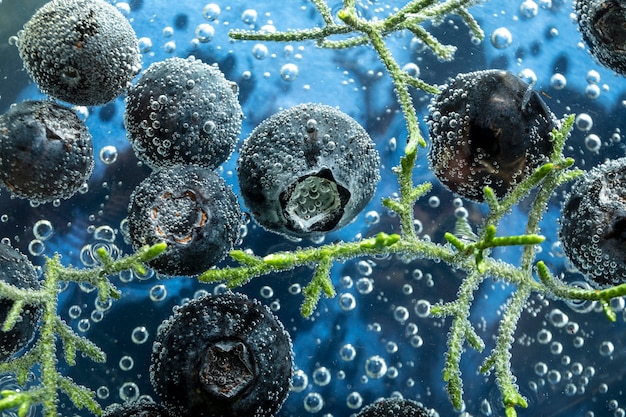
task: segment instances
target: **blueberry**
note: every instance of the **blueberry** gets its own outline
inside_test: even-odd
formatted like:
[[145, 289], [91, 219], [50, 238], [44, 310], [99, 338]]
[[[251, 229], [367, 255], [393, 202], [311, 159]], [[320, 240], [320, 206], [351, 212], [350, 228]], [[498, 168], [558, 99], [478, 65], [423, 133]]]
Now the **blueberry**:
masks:
[[135, 189], [130, 198], [128, 221], [130, 235], [134, 249], [164, 241], [168, 246], [166, 251], [148, 264], [157, 271], [167, 275], [196, 275], [210, 268], [224, 258], [239, 238], [242, 215], [235, 195], [222, 178], [212, 171], [192, 164], [167, 168], [154, 172]]
[[150, 400], [146, 399], [142, 399], [130, 403], [126, 403], [122, 405], [118, 404], [114, 404], [108, 407], [102, 417], [169, 417], [171, 416], [166, 407], [160, 404], [157, 404]]
[[88, 179], [92, 172], [94, 163], [91, 137], [85, 125], [72, 110], [51, 101], [26, 101], [10, 108], [8, 112], [0, 116], [0, 179], [15, 195], [35, 201], [42, 202], [71, 197]]
[[560, 237], [566, 256], [585, 276], [590, 283], [600, 287], [622, 284], [626, 279], [626, 157], [615, 160], [611, 160], [594, 168], [578, 180], [573, 187], [562, 209]]
[[432, 414], [428, 410], [418, 403], [412, 400], [396, 398], [387, 398], [375, 402], [363, 408], [357, 415], [357, 417], [428, 417]]
[[326, 105], [307, 103], [282, 111], [263, 121], [244, 143], [240, 152], [237, 172], [242, 195], [257, 222], [271, 231], [295, 237], [303, 237], [321, 234], [339, 229], [353, 220], [372, 198], [379, 178], [379, 157], [374, 144], [367, 133], [356, 121], [340, 111]]
[[19, 35], [18, 48], [26, 70], [43, 92], [55, 98], [77, 105], [99, 105], [111, 101], [128, 89], [131, 81], [141, 68], [141, 58], [137, 43], [137, 38], [127, 19], [113, 6], [102, 0], [53, 0], [41, 7], [24, 26]]
[[232, 417], [247, 416], [264, 417], [273, 416], [283, 403], [288, 393], [292, 374], [293, 356], [291, 339], [281, 323], [265, 306], [240, 294], [225, 293], [217, 296], [210, 295], [195, 299], [175, 310], [175, 314], [162, 324], [153, 347], [150, 375], [153, 386], [164, 402], [177, 410], [181, 415], [190, 416]]
[[191, 57], [187, 59], [173, 58], [152, 64], [141, 76], [136, 86], [130, 90], [126, 102], [126, 108], [124, 120], [129, 139], [139, 159], [156, 168], [180, 164], [192, 163], [213, 169], [226, 160], [234, 149], [242, 124], [243, 114], [237, 97], [238, 89], [236, 84], [227, 80], [217, 67], [209, 65]]
[[555, 126], [554, 117], [538, 94], [527, 84], [510, 72], [498, 70], [487, 70], [458, 75], [449, 85], [444, 86], [440, 94], [434, 98], [430, 106], [430, 114], [427, 120], [432, 146], [428, 156], [431, 168], [439, 180], [452, 191], [471, 200], [480, 201], [484, 199], [483, 190], [485, 186], [490, 186], [499, 198], [505, 196], [514, 186], [525, 178], [536, 168], [545, 163], [552, 149], [551, 132]]
[[[21, 313], [21, 317], [12, 329], [6, 332], [0, 330], [0, 362], [5, 362], [13, 355], [27, 345], [34, 337], [39, 325], [39, 321], [43, 312], [43, 306], [26, 304]], [[33, 265], [26, 257], [17, 250], [6, 244], [0, 242], [0, 280], [19, 288], [37, 290], [41, 288]], [[3, 324], [14, 302], [5, 298], [0, 298], [0, 326]]]
[[626, 4], [620, 0], [575, 0], [575, 10], [579, 28], [585, 42], [588, 46], [591, 54], [603, 65], [622, 75], [626, 75]]

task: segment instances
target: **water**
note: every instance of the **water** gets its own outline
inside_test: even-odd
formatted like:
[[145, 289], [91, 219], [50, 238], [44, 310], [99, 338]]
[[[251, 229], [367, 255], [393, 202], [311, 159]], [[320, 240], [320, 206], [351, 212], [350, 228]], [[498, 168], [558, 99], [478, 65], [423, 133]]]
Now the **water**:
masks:
[[[304, 268], [259, 278], [239, 290], [269, 306], [284, 324], [294, 343], [297, 381], [279, 416], [348, 416], [381, 396], [398, 396], [418, 400], [445, 417], [463, 414], [450, 405], [441, 378], [449, 321], [428, 317], [429, 305], [454, 299], [463, 275], [440, 263], [390, 256], [382, 259], [360, 259], [335, 265], [332, 275], [339, 295], [334, 299], [322, 299], [311, 320], [300, 318], [301, 289], [309, 282], [311, 270]], [[229, 29], [284, 30], [322, 25], [309, 2], [219, 1], [207, 4], [186, 0], [175, 2], [138, 0], [117, 4], [126, 13], [140, 41], [144, 68], [165, 58], [194, 56], [208, 63], [217, 63], [228, 79], [237, 83], [245, 117], [239, 143], [266, 117], [297, 104], [314, 101], [337, 107], [357, 120], [373, 137], [381, 157], [381, 181], [374, 199], [350, 226], [325, 237], [325, 242], [371, 235], [379, 231], [399, 232], [398, 219], [380, 204], [380, 199], [396, 191], [396, 180], [391, 171], [402, 154], [406, 131], [389, 79], [377, 57], [366, 46], [340, 52], [320, 49], [313, 43], [232, 42], [228, 38]], [[507, 69], [531, 82], [558, 118], [567, 112], [580, 115], [565, 152], [586, 170], [609, 158], [624, 157], [625, 81], [595, 62], [583, 48], [582, 38], [570, 16], [573, 10], [569, 1], [492, 1], [470, 8], [485, 32], [485, 42], [475, 42], [459, 18], [448, 17], [430, 31], [442, 42], [458, 46], [454, 62], [441, 62], [407, 32], [388, 37], [387, 44], [400, 65], [430, 84], [442, 84], [458, 73], [490, 68]], [[512, 366], [522, 394], [528, 398], [529, 408], [518, 410], [518, 416], [605, 416], [623, 412], [626, 402], [623, 333], [625, 329], [623, 303], [617, 302], [618, 323], [608, 323], [599, 305], [567, 303], [534, 296], [528, 302], [514, 337]], [[122, 127], [123, 98], [106, 105], [88, 108], [87, 124], [93, 137], [96, 168], [87, 187], [71, 199], [39, 205], [12, 198], [7, 190], [0, 191], [0, 237], [21, 250], [37, 265], [43, 265], [43, 256], [59, 252], [64, 263], [82, 268], [85, 254], [98, 244], [115, 253], [130, 253], [125, 220], [130, 192], [151, 170], [135, 158]], [[143, 395], [155, 396], [148, 377], [151, 347], [161, 321], [170, 316], [174, 306], [205, 292], [220, 293], [224, 286], [201, 284], [190, 278], [165, 279], [152, 271], [144, 275], [125, 273], [112, 279], [123, 292], [123, 300], [102, 306], [91, 288], [70, 285], [63, 295], [59, 313], [76, 330], [102, 347], [108, 356], [107, 364], [96, 364], [79, 357], [77, 367], [62, 366], [62, 372], [97, 391], [102, 406]], [[512, 290], [507, 285], [487, 280], [477, 292], [470, 319], [487, 345], [483, 355], [469, 349], [460, 365], [465, 381], [465, 411], [473, 416], [503, 416], [494, 375], [478, 375], [476, 370], [492, 347], [502, 305]], [[0, 113], [4, 113], [13, 102], [44, 97], [22, 71], [17, 49], [8, 42], [42, 2], [5, 0], [0, 5]], [[455, 196], [444, 188], [427, 169], [426, 150], [419, 151], [415, 179], [433, 181], [433, 191], [415, 206], [421, 236], [442, 243], [444, 232], [455, 229]], [[568, 281], [583, 280], [565, 261], [557, 241], [557, 219], [563, 192], [559, 189], [541, 225], [546, 239], [539, 257]], [[251, 249], [258, 255], [321, 243], [305, 239], [297, 242], [266, 232], [251, 220], [240, 248]], [[363, 17], [384, 16], [401, 2], [359, 2]], [[520, 234], [527, 207], [523, 205], [504, 218], [499, 230]], [[217, 170], [238, 194], [235, 153]], [[474, 228], [486, 212], [486, 206], [465, 201], [462, 206]], [[424, 118], [430, 95], [416, 90], [413, 94], [420, 121]], [[510, 248], [496, 254], [514, 263], [519, 253]], [[340, 9], [339, 2], [330, 2], [334, 14]], [[99, 233], [106, 225], [113, 233]]]

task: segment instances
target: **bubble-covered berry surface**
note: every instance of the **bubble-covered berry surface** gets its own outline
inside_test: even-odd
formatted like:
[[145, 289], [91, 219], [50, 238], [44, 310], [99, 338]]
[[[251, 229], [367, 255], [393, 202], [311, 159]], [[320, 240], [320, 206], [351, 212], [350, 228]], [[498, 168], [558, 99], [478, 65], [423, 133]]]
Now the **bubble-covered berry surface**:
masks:
[[[0, 191], [0, 239], [29, 257], [40, 280], [44, 275], [44, 257], [60, 253], [62, 264], [80, 268], [99, 267], [102, 248], [115, 260], [134, 251], [127, 217], [132, 192], [161, 165], [137, 157], [124, 127], [125, 91], [153, 64], [191, 56], [208, 65], [216, 64], [227, 83], [233, 83], [243, 113], [228, 120], [237, 142], [231, 155], [233, 134], [224, 138], [221, 155], [205, 163], [234, 190], [243, 211], [234, 247], [262, 258], [274, 253], [401, 232], [399, 215], [380, 202], [384, 197], [398, 198], [397, 167], [407, 140], [407, 126], [386, 66], [369, 46], [344, 49], [318, 48], [315, 41], [232, 40], [229, 30], [272, 33], [325, 27], [315, 2], [235, 1], [105, 1], [117, 9], [112, 26], [122, 17], [135, 31], [142, 69], [139, 73], [132, 48], [127, 53], [109, 44], [101, 31], [82, 22], [70, 48], [83, 53], [110, 52], [109, 64], [122, 66], [114, 81], [106, 81], [86, 100], [84, 88], [58, 94], [49, 72], [41, 70], [43, 81], [23, 70], [25, 24], [46, 1], [1, 0], [0, 5], [0, 114], [6, 114], [14, 103], [55, 97], [75, 112], [91, 133], [95, 166], [89, 178], [68, 200], [62, 191], [56, 197], [18, 198], [6, 183]], [[351, 416], [383, 396], [416, 401], [441, 416], [501, 416], [505, 414], [495, 372], [480, 374], [476, 372], [497, 342], [499, 324], [515, 285], [503, 280], [484, 280], [474, 294], [469, 320], [486, 346], [481, 355], [468, 346], [459, 367], [464, 379], [462, 408], [452, 406], [442, 377], [452, 318], [432, 317], [433, 305], [453, 301], [467, 274], [444, 263], [393, 254], [352, 259], [332, 266], [335, 298], [322, 297], [314, 313], [306, 319], [300, 315], [301, 302], [313, 271], [305, 266], [257, 278], [236, 290], [267, 306], [281, 321], [294, 343], [294, 366], [290, 391], [277, 416]], [[563, 153], [584, 171], [624, 156], [626, 89], [620, 56], [623, 26], [611, 27], [625, 13], [618, 1], [492, 0], [467, 7], [486, 35], [482, 42], [470, 32], [461, 12], [423, 26], [440, 43], [457, 47], [452, 61], [442, 60], [417, 35], [405, 28], [383, 39], [402, 71], [442, 90], [459, 75], [492, 69], [508, 71], [529, 90], [519, 92], [522, 108], [540, 98], [557, 120], [574, 113], [574, 126]], [[243, 143], [264, 120], [306, 102], [334, 107], [358, 122], [371, 138], [379, 158], [380, 180], [368, 205], [340, 230], [300, 237], [274, 233], [260, 225], [244, 200], [237, 176], [237, 163]], [[529, 407], [516, 409], [517, 416], [626, 416], [626, 394], [623, 389], [625, 300], [619, 296], [608, 303], [618, 319], [613, 323], [606, 319], [601, 301], [564, 301], [533, 293], [525, 302], [513, 337], [510, 360], [517, 386]], [[144, 273], [124, 271], [110, 278], [122, 293], [119, 301], [99, 299], [94, 285], [73, 283], [61, 286], [59, 314], [78, 335], [88, 337], [108, 355], [106, 363], [95, 363], [78, 354], [74, 368], [59, 360], [60, 371], [93, 390], [100, 406], [136, 401], [144, 395], [161, 402], [150, 382], [151, 351], [162, 322], [173, 314], [172, 309], [194, 299], [227, 291], [224, 284], [205, 284], [192, 277], [167, 277], [149, 268]], [[429, 155], [433, 147], [427, 124], [432, 94], [411, 88], [412, 101], [427, 148], [419, 148], [412, 177], [415, 182], [431, 181], [433, 189], [413, 207], [417, 237], [446, 245], [445, 232], [452, 232], [469, 247], [490, 212], [479, 191], [468, 199], [453, 193], [436, 178]], [[536, 259], [544, 262], [554, 276], [576, 288], [593, 289], [598, 281], [586, 279], [564, 249], [561, 210], [577, 189], [573, 181], [555, 188], [538, 228], [545, 241], [535, 247]], [[222, 112], [227, 101], [208, 95], [202, 108], [185, 107], [176, 129], [209, 137], [218, 130], [203, 116], [212, 106]], [[531, 206], [523, 199], [498, 221], [498, 235], [523, 235]], [[402, 1], [357, 1], [357, 17], [382, 21], [406, 5]], [[338, 181], [321, 166], [290, 190]], [[604, 215], [607, 238], [623, 242], [619, 212]], [[495, 247], [489, 256], [514, 264], [519, 263], [521, 247]], [[82, 79], [76, 65], [68, 65], [60, 73], [65, 86], [77, 85]], [[60, 396], [60, 414], [70, 416], [88, 414]], [[168, 129], [146, 109], [145, 132], [157, 120], [157, 130]], [[197, 202], [195, 195], [169, 196], [166, 191], [159, 196], [182, 202]], [[342, 2], [328, 2], [330, 14], [338, 23]], [[16, 389], [15, 377], [0, 378], [0, 388]], [[512, 143], [505, 141], [504, 155], [519, 162]], [[480, 172], [495, 173], [494, 165], [476, 159]], [[173, 225], [173, 239], [185, 245], [187, 236]], [[614, 270], [608, 258], [585, 263]], [[181, 94], [197, 89], [201, 81], [183, 84]], [[37, 41], [49, 41], [55, 32], [36, 33]], [[234, 267], [239, 264], [226, 257], [217, 268]], [[204, 223], [204, 208], [192, 219], [195, 225]], [[567, 232], [594, 236], [584, 226]], [[171, 144], [166, 133], [159, 135], [158, 145]], [[286, 216], [301, 213], [284, 203]], [[184, 75], [180, 70], [170, 78], [178, 84]], [[45, 169], [48, 161], [34, 162], [34, 169]], [[40, 415], [42, 409], [32, 406], [27, 415]], [[89, 63], [94, 77], [104, 71]], [[346, 193], [336, 186], [338, 204]], [[516, 185], [532, 170], [521, 170]], [[30, 376], [25, 386], [34, 385], [37, 375]], [[202, 160], [187, 152], [191, 164]], [[156, 145], [150, 154], [166, 153]], [[43, 128], [49, 138], [59, 134]], [[605, 42], [615, 41], [607, 53]], [[149, 214], [159, 217], [159, 207]], [[334, 199], [323, 200], [332, 208]]]

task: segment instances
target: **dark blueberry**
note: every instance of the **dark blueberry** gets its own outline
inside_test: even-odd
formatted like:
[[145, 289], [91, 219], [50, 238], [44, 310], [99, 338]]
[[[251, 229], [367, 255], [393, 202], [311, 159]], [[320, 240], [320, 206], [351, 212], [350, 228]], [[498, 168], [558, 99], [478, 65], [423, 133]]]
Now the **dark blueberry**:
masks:
[[141, 58], [137, 43], [137, 38], [130, 24], [117, 8], [101, 0], [53, 0], [41, 7], [25, 25], [19, 35], [18, 48], [26, 70], [44, 93], [61, 100], [78, 105], [98, 105], [106, 103], [116, 98], [127, 90], [131, 81], [141, 68]]
[[156, 168], [178, 164], [196, 164], [213, 169], [226, 160], [234, 149], [241, 128], [243, 115], [237, 96], [238, 88], [236, 84], [227, 80], [217, 67], [209, 65], [191, 57], [187, 59], [173, 58], [152, 64], [141, 76], [136, 86], [130, 90], [126, 101], [125, 124], [129, 139], [139, 159]]
[[560, 239], [567, 258], [584, 274], [588, 281], [600, 287], [622, 284], [626, 281], [626, 157], [615, 160], [611, 160], [589, 171], [575, 183], [568, 198], [563, 207], [561, 218]]
[[622, 75], [626, 75], [626, 4], [621, 0], [576, 0], [575, 7], [579, 28], [591, 54], [603, 65]]
[[157, 404], [150, 400], [144, 399], [140, 399], [140, 400], [122, 405], [118, 404], [114, 404], [108, 407], [102, 417], [171, 417], [166, 407], [160, 404]]
[[51, 101], [26, 101], [12, 107], [7, 113], [0, 115], [0, 180], [17, 196], [40, 202], [71, 197], [86, 182], [91, 174], [94, 162], [91, 137], [85, 125], [72, 110]]
[[449, 85], [444, 86], [440, 94], [434, 98], [430, 106], [430, 114], [427, 121], [433, 146], [428, 155], [431, 168], [439, 180], [452, 191], [466, 198], [477, 201], [484, 200], [483, 190], [485, 186], [490, 186], [499, 198], [503, 197], [518, 183], [530, 175], [534, 169], [545, 163], [553, 148], [551, 132], [555, 126], [554, 117], [537, 92], [512, 73], [499, 70], [486, 70], [458, 75]]
[[[0, 330], [0, 362], [4, 362], [17, 352], [26, 346], [33, 338], [39, 325], [39, 321], [43, 312], [43, 306], [26, 304], [21, 313], [21, 317], [12, 329], [6, 332]], [[0, 243], [0, 280], [22, 289], [40, 289], [41, 285], [37, 278], [34, 267], [30, 261], [21, 253], [7, 244]], [[14, 302], [5, 298], [0, 298], [0, 326], [2, 326]]]
[[297, 237], [305, 237], [337, 230], [350, 222], [363, 210], [374, 194], [379, 178], [379, 157], [374, 144], [365, 130], [352, 118], [338, 110], [326, 105], [309, 103], [296, 106], [278, 113], [262, 122], [244, 143], [240, 152], [237, 172], [242, 195], [246, 204], [259, 224], [271, 231]]
[[431, 413], [425, 408], [417, 402], [407, 399], [391, 398], [387, 398], [375, 402], [363, 408], [357, 415], [357, 417], [430, 417]]
[[293, 356], [291, 339], [281, 323], [265, 306], [240, 294], [226, 293], [214, 296], [210, 295], [195, 299], [175, 310], [174, 315], [164, 322], [153, 346], [152, 362], [150, 375], [153, 386], [166, 405], [171, 405], [183, 416], [232, 417], [249, 416], [262, 417], [273, 416], [281, 406], [288, 393], [292, 374]]
[[155, 171], [136, 188], [130, 198], [128, 221], [130, 238], [135, 249], [162, 241], [166, 242], [168, 246], [164, 253], [148, 263], [155, 271], [168, 275], [196, 275], [210, 268], [224, 258], [239, 238], [242, 216], [237, 199], [230, 187], [213, 171], [193, 165], [183, 165]]

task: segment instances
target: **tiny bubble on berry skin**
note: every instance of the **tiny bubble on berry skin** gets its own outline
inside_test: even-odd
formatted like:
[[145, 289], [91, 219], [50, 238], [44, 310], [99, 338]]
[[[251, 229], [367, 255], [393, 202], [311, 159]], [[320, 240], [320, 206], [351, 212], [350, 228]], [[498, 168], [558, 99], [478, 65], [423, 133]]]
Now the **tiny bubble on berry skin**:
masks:
[[371, 138], [356, 121], [338, 110], [326, 105], [309, 103], [296, 106], [278, 113], [263, 121], [243, 144], [238, 162], [237, 175], [245, 203], [259, 224], [271, 231], [293, 237], [306, 237], [319, 235], [339, 229], [349, 223], [362, 211], [372, 198], [379, 180], [379, 157]]
[[552, 149], [551, 132], [555, 125], [554, 117], [537, 92], [533, 91], [529, 85], [510, 72], [498, 70], [487, 70], [461, 74], [444, 87], [439, 95], [434, 98], [430, 106], [430, 114], [427, 120], [432, 146], [428, 156], [431, 168], [439, 180], [452, 191], [470, 200], [484, 201], [483, 188], [490, 185], [498, 198], [502, 198], [517, 184], [530, 175], [532, 171], [546, 161]]
[[276, 414], [288, 394], [293, 371], [293, 355], [291, 339], [280, 322], [267, 307], [240, 294], [227, 292], [219, 295], [207, 295], [192, 300], [175, 311], [174, 315], [163, 323], [154, 345], [150, 375], [153, 386], [164, 402], [182, 415], [205, 417], [214, 416], [231, 417], [246, 416], [269, 417]]
[[610, 160], [594, 168], [588, 172], [575, 183], [562, 209], [560, 235], [564, 253], [568, 258], [585, 276], [592, 285], [603, 287], [621, 284], [626, 282], [626, 206], [623, 197], [626, 193], [626, 157], [614, 160]]
[[147, 263], [156, 271], [168, 275], [196, 275], [210, 268], [223, 259], [239, 238], [242, 221], [242, 216], [237, 199], [232, 190], [215, 172], [195, 165], [182, 165], [155, 171], [138, 186], [131, 195], [128, 213], [129, 234], [134, 248], [138, 249], [146, 245], [153, 245], [161, 241], [166, 242], [168, 246], [164, 253]]
[[128, 21], [117, 8], [101, 0], [53, 0], [41, 7], [24, 26], [18, 41], [19, 54], [23, 61], [25, 69], [44, 93], [71, 104], [89, 106], [104, 104], [113, 100], [127, 90], [131, 81], [141, 68], [141, 58], [135, 33]]

